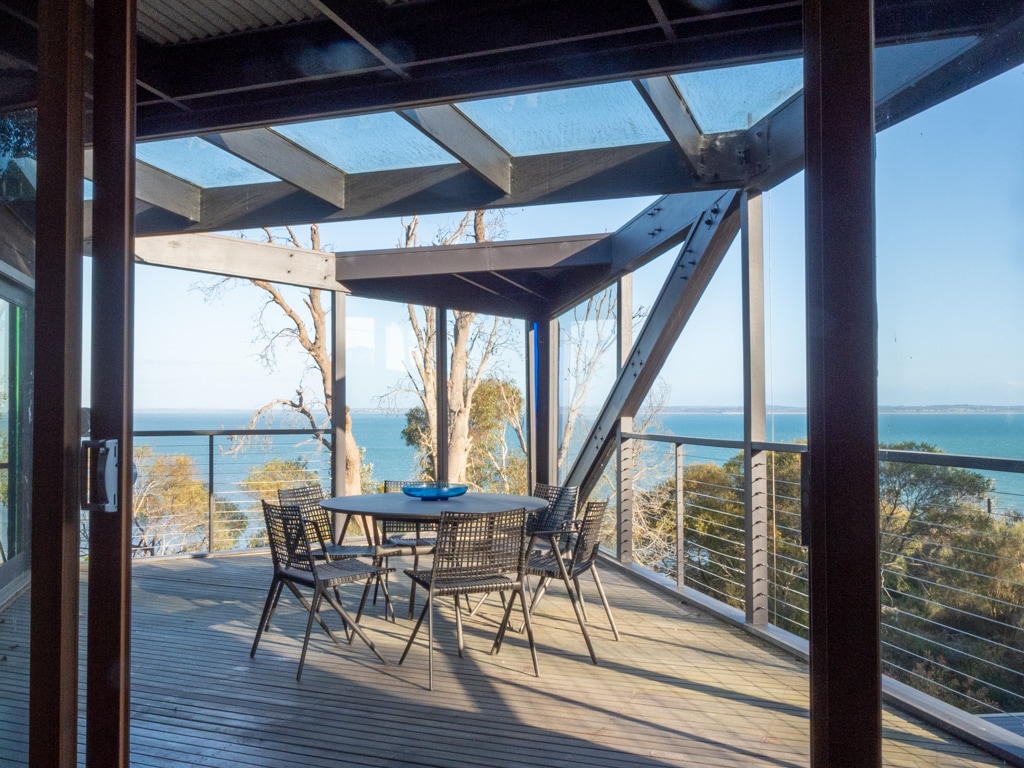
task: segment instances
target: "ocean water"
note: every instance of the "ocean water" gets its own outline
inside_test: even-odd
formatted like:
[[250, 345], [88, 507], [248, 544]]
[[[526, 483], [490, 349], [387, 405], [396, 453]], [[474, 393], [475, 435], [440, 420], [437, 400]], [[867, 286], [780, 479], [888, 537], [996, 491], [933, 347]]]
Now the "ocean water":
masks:
[[[1024, 459], [1024, 413], [882, 413], [879, 422], [879, 442], [890, 444], [906, 441], [932, 444], [948, 453], [1017, 459]], [[364, 453], [364, 461], [373, 465], [374, 480], [408, 478], [417, 473], [416, 452], [402, 441], [401, 431], [405, 424], [404, 415], [370, 411], [352, 411], [353, 432]], [[136, 431], [151, 430], [243, 429], [248, 427], [251, 413], [246, 411], [189, 412], [177, 411], [140, 411], [135, 414]], [[742, 439], [742, 415], [738, 413], [665, 413], [647, 431], [695, 437], [738, 440]], [[795, 442], [806, 438], [806, 415], [801, 413], [783, 413], [768, 417], [767, 434], [769, 441]], [[1017, 508], [1024, 507], [1024, 476], [1001, 474], [991, 476], [996, 480], [998, 493], [1020, 498]], [[734, 449], [708, 449], [694, 446], [687, 449], [691, 460], [724, 461], [736, 453]], [[303, 426], [294, 422], [287, 423], [279, 419], [272, 425], [279, 428]], [[138, 444], [145, 444], [149, 438], [137, 438]]]

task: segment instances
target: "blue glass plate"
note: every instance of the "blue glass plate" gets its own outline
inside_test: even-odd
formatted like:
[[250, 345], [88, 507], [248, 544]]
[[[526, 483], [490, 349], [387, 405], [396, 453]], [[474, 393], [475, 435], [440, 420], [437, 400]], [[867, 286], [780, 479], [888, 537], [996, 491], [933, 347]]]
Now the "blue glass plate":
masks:
[[464, 484], [447, 484], [425, 483], [421, 485], [412, 485], [404, 486], [402, 490], [407, 495], [427, 501], [443, 500], [462, 495], [466, 493], [468, 486]]

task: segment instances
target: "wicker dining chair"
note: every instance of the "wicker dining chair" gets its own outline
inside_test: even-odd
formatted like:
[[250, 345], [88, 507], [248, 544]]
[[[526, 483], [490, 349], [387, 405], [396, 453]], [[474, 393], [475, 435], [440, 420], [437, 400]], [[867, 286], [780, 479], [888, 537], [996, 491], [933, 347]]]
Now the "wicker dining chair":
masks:
[[535, 483], [532, 495], [539, 498], [544, 498], [548, 500], [548, 507], [529, 516], [527, 522], [527, 536], [531, 536], [538, 531], [558, 531], [565, 522], [574, 519], [577, 509], [579, 490], [579, 486], [560, 486]]
[[[511, 591], [518, 596], [522, 607], [535, 673], [539, 677], [539, 667], [524, 587], [526, 510], [522, 509], [512, 511], [477, 513], [442, 512], [438, 528], [437, 544], [431, 570], [406, 569], [405, 573], [429, 593], [398, 664], [403, 663], [422, 625], [424, 618], [428, 616], [428, 685], [432, 691], [433, 609], [438, 597], [454, 596], [459, 656], [463, 656], [464, 642], [459, 595]], [[491, 651], [497, 653], [515, 601], [514, 597], [509, 600]]]
[[[425, 523], [419, 520], [410, 520], [390, 519], [381, 521], [382, 541], [415, 546], [422, 548], [421, 554], [430, 554], [436, 542], [437, 523]], [[431, 481], [405, 480], [385, 480], [383, 485], [385, 493], [400, 493], [403, 488], [414, 485], [421, 485]]]
[[[421, 520], [385, 519], [380, 521], [382, 542], [391, 546], [412, 547], [413, 569], [418, 569], [420, 555], [432, 555], [436, 546], [437, 523], [425, 523]], [[384, 480], [384, 493], [399, 493], [407, 486], [424, 484], [432, 481], [410, 480]], [[416, 586], [414, 581], [410, 586], [410, 592], [408, 618], [412, 619], [415, 612], [415, 602]]]
[[[350, 633], [358, 635], [381, 661], [386, 664], [386, 660], [359, 626], [360, 610], [354, 620], [343, 606], [335, 591], [342, 585], [365, 580], [364, 597], [373, 580], [389, 569], [352, 558], [333, 560], [315, 557], [315, 550], [321, 548], [315, 523], [303, 516], [297, 506], [283, 506], [265, 501], [262, 502], [274, 568], [274, 574], [250, 654], [254, 657], [262, 635], [270, 626], [283, 589], [286, 585], [309, 612], [296, 678], [300, 681], [314, 619], [334, 642], [340, 645], [339, 640], [319, 615], [320, 606], [324, 600], [341, 616], [347, 637]], [[314, 590], [312, 597], [308, 602], [298, 587]]]
[[[606, 595], [597, 572], [596, 562], [599, 551], [601, 527], [607, 507], [607, 501], [592, 501], [587, 504], [582, 514], [578, 519], [565, 523], [555, 530], [535, 531], [527, 560], [526, 574], [540, 577], [531, 602], [530, 613], [535, 610], [543, 596], [550, 581], [558, 577], [564, 582], [593, 662], [597, 665], [597, 658], [586, 626], [587, 618], [579, 582], [579, 576], [590, 570], [616, 640], [620, 639]], [[550, 547], [538, 552], [532, 545], [544, 538]], [[562, 545], [562, 541], [568, 541], [568, 547]]]
[[[388, 557], [412, 555], [416, 552], [411, 545], [400, 545], [387, 543], [343, 544], [349, 517], [345, 521], [340, 533], [335, 535], [330, 515], [320, 502], [326, 497], [321, 486], [317, 482], [296, 487], [279, 489], [278, 495], [281, 506], [297, 506], [304, 518], [312, 523], [319, 541], [323, 543], [323, 550], [316, 550], [315, 554], [325, 554], [328, 559], [368, 558], [376, 565], [381, 565]], [[374, 594], [375, 604], [378, 588], [384, 596], [386, 615], [394, 619], [394, 610], [390, 600], [386, 579], [383, 573], [377, 576]], [[367, 539], [372, 542], [376, 534], [367, 529]], [[363, 610], [368, 592], [365, 594], [358, 610]], [[363, 520], [363, 526], [373, 525], [371, 520]]]
[[[564, 523], [573, 519], [577, 511], [578, 486], [559, 486], [540, 483], [535, 483], [531, 496], [547, 500], [547, 507], [527, 515], [526, 526], [526, 538], [530, 539], [536, 531], [548, 531], [559, 530]], [[475, 615], [487, 600], [488, 594], [483, 594], [471, 610], [471, 615]], [[545, 538], [533, 545], [538, 548], [547, 548], [549, 539]], [[565, 540], [564, 535], [558, 543], [564, 549]]]

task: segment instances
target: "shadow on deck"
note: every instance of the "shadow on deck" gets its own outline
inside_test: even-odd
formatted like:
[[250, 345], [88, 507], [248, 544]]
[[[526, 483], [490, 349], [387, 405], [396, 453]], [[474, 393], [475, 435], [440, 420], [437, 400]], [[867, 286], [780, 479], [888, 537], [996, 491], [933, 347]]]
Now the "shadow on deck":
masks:
[[[615, 643], [598, 603], [591, 602], [592, 637], [601, 664], [592, 666], [564, 589], [555, 585], [534, 618], [542, 677], [535, 679], [524, 635], [509, 634], [499, 656], [488, 655], [501, 605], [495, 597], [467, 625], [467, 656], [458, 658], [450, 600], [435, 616], [435, 691], [428, 692], [425, 631], [402, 666], [396, 665], [413, 623], [404, 618], [407, 577], [391, 577], [399, 614], [397, 623], [383, 621], [381, 604], [371, 609], [362, 624], [390, 663], [382, 665], [360, 641], [338, 648], [315, 627], [302, 681], [294, 680], [306, 615], [287, 591], [274, 624], [252, 660], [248, 654], [272, 571], [268, 553], [137, 562], [133, 571], [132, 766], [193, 766], [230, 767], [463, 766], [772, 766], [798, 768], [809, 765], [806, 664], [607, 568], [602, 574], [623, 640]], [[0, 765], [27, 766], [28, 595], [0, 614]], [[914, 719], [886, 710], [883, 752], [886, 766], [991, 766], [1003, 763]], [[345, 602], [354, 608], [359, 588], [349, 586]]]

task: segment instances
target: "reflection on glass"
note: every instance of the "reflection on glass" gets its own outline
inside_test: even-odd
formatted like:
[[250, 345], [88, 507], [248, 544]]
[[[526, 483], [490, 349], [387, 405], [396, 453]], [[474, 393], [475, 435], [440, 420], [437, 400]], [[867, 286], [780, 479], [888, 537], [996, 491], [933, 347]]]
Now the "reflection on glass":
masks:
[[197, 137], [190, 137], [139, 143], [136, 152], [137, 159], [199, 186], [208, 188], [277, 181], [275, 177], [231, 154]]
[[36, 110], [23, 110], [15, 112], [0, 114], [0, 199], [9, 202], [34, 201], [36, 185]]
[[529, 155], [658, 142], [667, 140], [665, 134], [632, 84], [628, 82], [616, 83], [519, 95], [461, 103], [456, 106], [512, 155]]
[[523, 324], [510, 319], [467, 311], [452, 311], [448, 313], [449, 401], [448, 428], [449, 437], [448, 476], [452, 482], [467, 482], [472, 488], [505, 493], [527, 493], [527, 444], [526, 439], [524, 333]]
[[[423, 381], [419, 374], [422, 347], [414, 335], [410, 316], [414, 315], [421, 326], [424, 321], [422, 308], [391, 302], [351, 297], [346, 300], [346, 397], [351, 410], [351, 431], [360, 455], [362, 489], [363, 493], [380, 492], [384, 480], [408, 480], [421, 478], [422, 456], [418, 454], [418, 434], [406, 428], [423, 412]], [[425, 346], [432, 350], [433, 338], [429, 333], [429, 342], [424, 338]]]
[[785, 60], [674, 75], [672, 77], [702, 132], [706, 134], [746, 129], [768, 114], [802, 89], [803, 72], [801, 59]]
[[560, 482], [568, 474], [593, 423], [594, 418], [611, 388], [616, 376], [616, 316], [617, 288], [613, 285], [576, 306], [559, 318], [559, 430], [558, 475]]
[[348, 173], [370, 172], [451, 164], [459, 161], [417, 129], [394, 113], [380, 113], [279, 126], [274, 130], [340, 169]]

